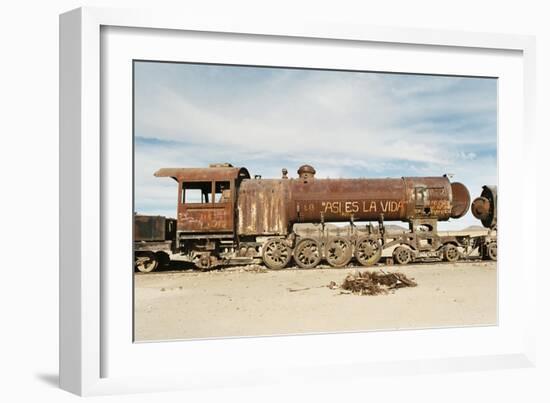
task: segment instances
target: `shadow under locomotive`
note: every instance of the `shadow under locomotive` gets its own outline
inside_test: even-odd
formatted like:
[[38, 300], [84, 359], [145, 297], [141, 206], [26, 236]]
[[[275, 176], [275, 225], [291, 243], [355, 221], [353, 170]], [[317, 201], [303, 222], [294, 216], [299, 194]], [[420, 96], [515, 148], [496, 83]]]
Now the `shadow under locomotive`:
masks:
[[[474, 231], [438, 231], [437, 222], [464, 217], [470, 206], [469, 190], [459, 182], [450, 183], [449, 176], [370, 179], [321, 179], [315, 177], [315, 169], [309, 165], [300, 166], [297, 178], [289, 178], [285, 168], [280, 179], [263, 179], [257, 175], [252, 179], [247, 169], [225, 164], [213, 164], [206, 168], [162, 168], [154, 174], [158, 177], [172, 177], [177, 183], [177, 219], [139, 215], [134, 215], [134, 251], [136, 268], [143, 272], [149, 272], [172, 261], [189, 262], [201, 270], [228, 265], [243, 265], [263, 262], [270, 269], [283, 269], [293, 260], [300, 268], [312, 268], [326, 261], [331, 267], [345, 267], [353, 258], [359, 265], [372, 266], [389, 253], [393, 263], [402, 264], [428, 259], [440, 259], [451, 262], [476, 254], [485, 259], [497, 260], [496, 230], [497, 202], [497, 187], [484, 186], [482, 193], [471, 205], [472, 212], [486, 229]], [[385, 222], [408, 223], [408, 230], [386, 230]], [[300, 230], [301, 224], [311, 224], [304, 230]], [[348, 223], [344, 226], [336, 226], [332, 223]]]

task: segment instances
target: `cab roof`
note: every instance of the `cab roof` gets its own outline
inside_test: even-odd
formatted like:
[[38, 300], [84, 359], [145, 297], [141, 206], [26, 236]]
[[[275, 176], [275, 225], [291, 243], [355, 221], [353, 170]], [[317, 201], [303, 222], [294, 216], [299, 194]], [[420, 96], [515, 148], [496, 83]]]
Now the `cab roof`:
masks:
[[243, 179], [249, 179], [250, 175], [247, 169], [243, 167], [221, 166], [213, 166], [215, 167], [201, 168], [162, 168], [155, 172], [153, 176], [160, 177], [170, 177], [179, 182], [194, 181], [226, 181], [233, 180], [238, 178]]

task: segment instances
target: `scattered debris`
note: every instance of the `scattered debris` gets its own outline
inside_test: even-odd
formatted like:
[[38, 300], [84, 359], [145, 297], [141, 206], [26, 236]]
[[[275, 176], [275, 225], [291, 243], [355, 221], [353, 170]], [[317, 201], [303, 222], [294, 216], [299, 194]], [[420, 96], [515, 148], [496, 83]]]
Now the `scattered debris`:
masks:
[[[354, 294], [361, 295], [373, 295], [386, 294], [391, 290], [406, 287], [415, 287], [418, 285], [414, 280], [399, 272], [389, 273], [383, 271], [375, 272], [364, 271], [348, 274], [340, 286], [332, 280], [327, 287], [331, 289], [339, 289], [346, 290]], [[341, 294], [348, 294], [345, 292], [341, 291]]]
[[213, 271], [220, 272], [249, 272], [266, 273], [269, 271], [268, 270], [265, 266], [256, 264], [250, 264], [252, 265], [241, 266], [237, 266], [229, 268], [225, 268], [217, 270]]
[[[298, 288], [288, 288], [286, 289], [290, 292], [293, 292], [304, 291], [317, 288], [324, 288], [327, 286], [323, 285], [319, 285], [321, 286], [312, 287]], [[333, 283], [335, 282], [330, 282]]]
[[245, 271], [250, 272], [267, 273], [268, 271], [266, 267], [261, 265], [247, 265], [249, 266], [245, 266]]
[[307, 287], [305, 288], [299, 288], [295, 289], [291, 288], [288, 288], [286, 289], [290, 292], [295, 292], [309, 290], [310, 288], [311, 287]]

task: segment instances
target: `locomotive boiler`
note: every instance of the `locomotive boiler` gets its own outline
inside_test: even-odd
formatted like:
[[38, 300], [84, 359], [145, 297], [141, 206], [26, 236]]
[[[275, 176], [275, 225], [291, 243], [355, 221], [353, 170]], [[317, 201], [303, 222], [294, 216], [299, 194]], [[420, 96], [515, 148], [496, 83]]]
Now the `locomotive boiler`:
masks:
[[[298, 169], [298, 177], [290, 178], [285, 168], [280, 179], [251, 178], [247, 169], [226, 164], [214, 164], [206, 168], [162, 168], [154, 174], [158, 177], [172, 177], [177, 183], [177, 219], [174, 252], [178, 259], [188, 261], [203, 269], [226, 264], [244, 264], [262, 261], [272, 269], [283, 269], [293, 258], [297, 265], [304, 268], [314, 267], [324, 260], [334, 267], [346, 266], [354, 257], [360, 265], [370, 266], [378, 262], [384, 249], [393, 248], [393, 257], [398, 263], [405, 264], [419, 256], [440, 256], [449, 261], [459, 259], [459, 241], [454, 237], [438, 236], [437, 222], [463, 217], [470, 206], [470, 196], [466, 187], [458, 182], [451, 182], [448, 176], [425, 177], [334, 179], [317, 178], [315, 169], [307, 164]], [[385, 230], [384, 223], [390, 221], [408, 222], [409, 230], [393, 234]], [[301, 224], [310, 224], [305, 234], [296, 229]], [[333, 223], [345, 223], [349, 225], [336, 227]]]
[[[417, 218], [445, 221], [451, 218], [460, 218], [467, 212], [470, 200], [469, 193], [465, 186], [457, 182], [451, 183], [447, 177], [414, 177], [375, 179], [315, 179], [315, 169], [307, 164], [298, 169], [298, 179], [275, 179], [242, 181], [238, 191], [239, 229], [241, 233], [254, 234], [289, 232], [294, 223], [348, 222], [353, 221], [397, 221], [408, 222]], [[273, 216], [265, 217], [266, 210], [274, 212]]]

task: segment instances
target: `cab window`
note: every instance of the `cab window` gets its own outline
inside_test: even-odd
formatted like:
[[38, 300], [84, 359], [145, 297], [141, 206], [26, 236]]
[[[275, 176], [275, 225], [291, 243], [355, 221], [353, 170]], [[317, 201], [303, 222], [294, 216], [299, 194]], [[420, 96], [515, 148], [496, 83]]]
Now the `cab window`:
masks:
[[217, 203], [227, 203], [231, 201], [231, 197], [230, 182], [228, 181], [220, 181], [215, 183], [215, 189], [214, 202]]
[[182, 203], [189, 204], [200, 204], [209, 203], [210, 198], [211, 186], [211, 182], [186, 182], [182, 184]]

